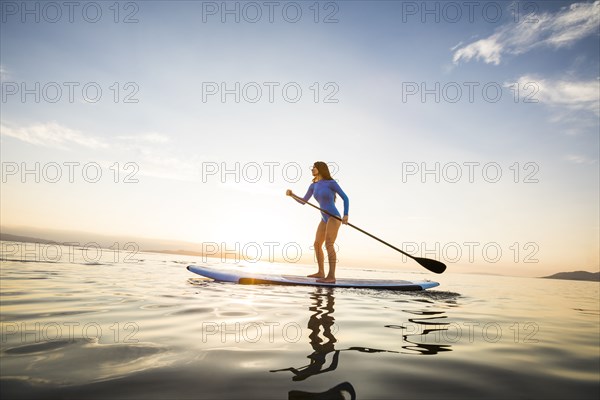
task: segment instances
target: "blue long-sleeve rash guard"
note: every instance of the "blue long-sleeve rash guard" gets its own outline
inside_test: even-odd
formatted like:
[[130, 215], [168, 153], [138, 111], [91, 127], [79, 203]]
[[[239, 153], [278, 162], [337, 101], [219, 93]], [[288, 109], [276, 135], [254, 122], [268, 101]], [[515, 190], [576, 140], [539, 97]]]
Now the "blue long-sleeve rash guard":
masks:
[[[349, 207], [349, 199], [335, 180], [320, 180], [310, 185], [306, 194], [303, 198], [304, 201], [308, 201], [313, 195], [319, 204], [321, 208], [336, 216], [340, 217], [340, 213], [335, 206], [334, 201], [335, 192], [344, 200], [344, 216], [348, 215]], [[329, 217], [326, 213], [321, 212], [323, 222], [328, 222]], [[297, 200], [300, 204], [305, 204], [298, 200]]]

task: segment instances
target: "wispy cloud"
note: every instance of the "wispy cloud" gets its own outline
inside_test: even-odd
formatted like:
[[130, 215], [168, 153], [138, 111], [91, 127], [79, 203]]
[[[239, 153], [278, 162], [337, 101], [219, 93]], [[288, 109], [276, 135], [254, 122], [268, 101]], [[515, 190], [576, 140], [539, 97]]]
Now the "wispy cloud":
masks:
[[138, 164], [140, 174], [159, 178], [189, 181], [200, 181], [200, 168], [201, 162], [196, 155], [190, 156], [176, 153], [164, 145], [170, 142], [169, 136], [157, 132], [117, 136], [114, 140], [107, 141], [64, 126], [56, 122], [48, 122], [21, 126], [5, 123], [0, 125], [1, 138], [10, 137], [33, 145], [68, 151], [83, 147], [98, 151], [96, 155], [100, 161], [107, 159], [113, 160], [100, 163], [108, 166], [118, 159], [124, 159]]
[[154, 132], [137, 134], [117, 136], [113, 144], [116, 151], [128, 154], [129, 157], [133, 156], [140, 165], [140, 174], [152, 177], [175, 180], [190, 181], [198, 181], [200, 178], [200, 166], [195, 156], [190, 156], [176, 153], [171, 146], [167, 146], [170, 142], [170, 137], [166, 134]]
[[131, 143], [142, 144], [146, 143], [155, 144], [160, 144], [169, 142], [169, 137], [160, 133], [153, 132], [149, 133], [135, 135], [129, 135], [119, 136], [116, 138]]
[[283, 189], [274, 185], [257, 182], [257, 183], [248, 182], [242, 179], [240, 182], [220, 182], [219, 187], [229, 190], [237, 192], [242, 192], [246, 194], [261, 195], [280, 197], [283, 191]]
[[461, 61], [482, 60], [486, 63], [498, 65], [505, 54], [521, 54], [529, 51], [537, 47], [549, 47], [558, 48], [567, 46], [585, 37], [597, 32], [600, 21], [600, 0], [593, 3], [575, 3], [554, 13], [543, 13], [522, 18], [518, 23], [514, 22], [501, 26], [490, 36], [460, 47], [454, 46], [453, 60], [456, 65]]
[[576, 164], [583, 164], [592, 165], [597, 163], [599, 161], [596, 159], [592, 159], [583, 155], [572, 154], [568, 154], [570, 155], [565, 156], [565, 160]]
[[9, 74], [7, 70], [4, 66], [0, 64], [0, 81], [6, 81], [8, 78], [9, 80]]
[[177, 155], [168, 149], [145, 146], [138, 149], [139, 152], [136, 158], [140, 166], [140, 174], [152, 177], [181, 181], [190, 181], [195, 182], [200, 181], [201, 163], [198, 157], [181, 154]]
[[600, 93], [600, 82], [598, 79], [585, 81], [540, 79], [532, 76], [525, 75], [518, 79], [518, 84], [521, 88], [528, 84], [531, 89], [530, 97], [537, 100], [541, 103], [571, 110], [579, 110], [588, 111], [600, 116], [600, 98], [597, 93]]
[[20, 127], [15, 127], [4, 124], [0, 125], [0, 135], [11, 137], [35, 145], [66, 150], [70, 149], [70, 145], [77, 145], [93, 149], [106, 148], [110, 146], [102, 140], [84, 134], [79, 131], [71, 129], [54, 122], [49, 122]]

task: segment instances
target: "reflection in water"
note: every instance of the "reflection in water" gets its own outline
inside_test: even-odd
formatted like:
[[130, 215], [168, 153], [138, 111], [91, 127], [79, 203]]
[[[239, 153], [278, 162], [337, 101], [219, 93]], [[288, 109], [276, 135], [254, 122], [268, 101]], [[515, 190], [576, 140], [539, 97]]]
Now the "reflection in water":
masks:
[[[310, 360], [309, 364], [305, 366], [297, 368], [292, 367], [269, 371], [271, 372], [290, 371], [295, 375], [292, 379], [295, 381], [301, 381], [313, 375], [319, 374], [331, 371], [337, 368], [339, 357], [341, 351], [357, 351], [365, 353], [396, 352], [387, 350], [364, 347], [351, 347], [344, 349], [336, 350], [334, 346], [337, 341], [334, 335], [335, 328], [333, 315], [335, 299], [333, 295], [333, 289], [326, 287], [317, 287], [311, 297], [314, 305], [308, 308], [312, 313], [308, 323], [308, 327], [311, 331], [309, 337], [311, 345], [313, 349], [313, 353], [307, 356]], [[334, 352], [332, 360], [328, 367], [325, 367], [327, 354]], [[321, 327], [323, 332], [321, 338]]]
[[[332, 288], [319, 287], [311, 294], [312, 304], [309, 308], [311, 312], [308, 324], [310, 344], [313, 350], [312, 354], [306, 356], [311, 360], [309, 364], [298, 368], [294, 367], [273, 370], [269, 372], [291, 371], [294, 375], [292, 381], [302, 381], [312, 376], [335, 370], [338, 366], [341, 351], [356, 351], [364, 353], [379, 353], [383, 352], [398, 353], [394, 351], [364, 347], [351, 347], [343, 349], [335, 349], [335, 344], [337, 340], [334, 335], [336, 329], [334, 316], [333, 318], [335, 300]], [[401, 325], [384, 325], [388, 328], [404, 330], [403, 336], [404, 343], [409, 343], [402, 346], [406, 354], [413, 354], [430, 355], [451, 350], [451, 346], [429, 343], [422, 343], [414, 337], [419, 336], [421, 342], [426, 335], [433, 334], [429, 338], [435, 337], [439, 339], [437, 332], [446, 331], [448, 323], [440, 322], [440, 319], [448, 318], [440, 311], [424, 311], [404, 310], [402, 311], [419, 317], [409, 318], [408, 323]], [[353, 400], [356, 396], [355, 391], [350, 382], [344, 382], [324, 392], [316, 393], [293, 391], [289, 391], [289, 399], [345, 399], [344, 394], [350, 395]], [[327, 356], [332, 353], [331, 362], [327, 365]]]
[[[301, 381], [313, 375], [319, 374], [334, 370], [337, 368], [340, 350], [335, 350], [334, 346], [337, 341], [332, 331], [334, 324], [334, 318], [333, 316], [335, 299], [333, 295], [333, 289], [325, 287], [317, 287], [311, 297], [313, 304], [309, 309], [312, 313], [308, 323], [308, 327], [311, 331], [309, 338], [314, 352], [307, 357], [311, 360], [308, 365], [298, 368], [293, 367], [271, 371], [269, 372], [290, 371], [295, 375], [292, 379], [295, 381]], [[325, 368], [326, 356], [333, 351], [334, 353], [332, 360], [329, 366]], [[321, 326], [323, 329], [323, 337], [320, 336]]]
[[[312, 312], [307, 326], [311, 332], [309, 336], [310, 344], [314, 352], [307, 357], [311, 360], [309, 364], [298, 368], [292, 367], [270, 371], [270, 372], [289, 371], [295, 375], [291, 380], [298, 381], [305, 380], [311, 376], [335, 370], [337, 368], [341, 351], [356, 351], [364, 353], [397, 352], [366, 347], [350, 347], [345, 349], [335, 350], [335, 344], [337, 340], [334, 335], [336, 328], [333, 315], [335, 300], [332, 288], [324, 287], [317, 287], [311, 297], [314, 304], [308, 308]], [[356, 398], [355, 390], [349, 382], [344, 382], [324, 392], [316, 393], [297, 391], [289, 391], [289, 399], [345, 399], [344, 393], [348, 394], [352, 400]], [[331, 362], [326, 366], [328, 353], [333, 353]]]
[[[340, 350], [335, 350], [334, 346], [337, 341], [334, 335], [335, 330], [333, 313], [335, 300], [332, 288], [318, 287], [311, 296], [314, 304], [308, 309], [312, 312], [307, 326], [311, 331], [309, 338], [313, 353], [307, 356], [311, 361], [308, 365], [298, 368], [291, 367], [283, 369], [273, 370], [269, 372], [290, 371], [295, 375], [291, 380], [298, 381], [304, 380], [311, 376], [335, 370], [338, 365]], [[338, 399], [342, 400], [348, 398], [345, 394], [349, 395], [352, 400], [356, 399], [356, 394], [353, 386], [348, 382], [343, 382], [323, 392], [315, 393], [293, 390], [288, 393], [289, 400], [330, 400]], [[344, 350], [356, 350], [364, 352], [379, 351], [383, 350], [355, 347]], [[326, 366], [326, 358], [328, 354], [334, 352], [330, 365]], [[323, 332], [321, 337], [321, 327]]]
[[344, 382], [324, 392], [315, 393], [300, 391], [293, 390], [289, 392], [288, 397], [289, 400], [342, 400], [349, 398], [343, 394], [347, 393], [350, 396], [349, 399], [354, 400], [356, 399], [356, 394], [354, 389], [352, 385], [348, 382]]
[[[45, 340], [39, 343], [27, 343], [2, 350], [2, 361], [3, 379], [12, 379], [12, 385], [21, 382], [34, 382], [41, 383], [51, 386], [59, 386], [91, 383], [124, 378], [134, 373], [169, 366], [172, 362], [168, 348], [157, 344], [140, 342], [136, 343], [101, 344], [97, 338], [91, 339], [73, 337], [66, 340]], [[5, 370], [18, 372], [4, 374]], [[22, 397], [36, 398], [36, 396], [24, 396]], [[85, 368], [81, 367], [85, 362]]]
[[403, 345], [402, 348], [411, 352], [416, 352], [425, 355], [434, 355], [440, 352], [452, 351], [450, 345], [445, 345], [426, 343], [422, 343], [415, 340], [409, 340], [409, 338], [419, 336], [422, 341], [423, 337], [433, 333], [432, 337], [439, 341], [438, 332], [448, 330], [444, 327], [450, 324], [441, 322], [435, 320], [448, 317], [439, 315], [445, 312], [433, 311], [421, 311], [403, 310], [404, 312], [422, 316], [429, 316], [434, 315], [434, 317], [420, 318], [410, 318], [408, 321], [414, 325], [387, 325], [384, 327], [404, 330], [407, 332], [402, 335], [404, 342], [410, 343], [410, 345]]

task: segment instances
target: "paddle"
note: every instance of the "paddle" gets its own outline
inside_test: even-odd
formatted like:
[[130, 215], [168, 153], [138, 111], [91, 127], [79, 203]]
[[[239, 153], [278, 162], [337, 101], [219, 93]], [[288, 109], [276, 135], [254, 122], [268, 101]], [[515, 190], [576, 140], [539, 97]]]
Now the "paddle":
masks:
[[[422, 266], [432, 272], [439, 274], [443, 273], [446, 269], [446, 265], [436, 260], [418, 257], [414, 257], [407, 253], [388, 243], [369, 233], [350, 223], [346, 224], [365, 234], [394, 249], [395, 250], [409, 257], [417, 262]], [[322, 209], [307, 201], [305, 201], [301, 198], [297, 196], [292, 193], [290, 196], [317, 209], [334, 218], [341, 221], [343, 220], [339, 217], [334, 215], [323, 209]]]

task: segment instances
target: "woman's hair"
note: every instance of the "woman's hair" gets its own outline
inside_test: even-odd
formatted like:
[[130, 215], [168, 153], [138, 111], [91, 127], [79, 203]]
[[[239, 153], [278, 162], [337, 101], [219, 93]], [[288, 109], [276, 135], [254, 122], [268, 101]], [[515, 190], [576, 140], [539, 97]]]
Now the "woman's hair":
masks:
[[[316, 169], [317, 167], [317, 169], [323, 180], [333, 180], [333, 179], [330, 174], [330, 172], [328, 166], [325, 162], [319, 161], [318, 161], [313, 164]], [[316, 176], [313, 180], [314, 183], [316, 180]]]

